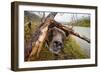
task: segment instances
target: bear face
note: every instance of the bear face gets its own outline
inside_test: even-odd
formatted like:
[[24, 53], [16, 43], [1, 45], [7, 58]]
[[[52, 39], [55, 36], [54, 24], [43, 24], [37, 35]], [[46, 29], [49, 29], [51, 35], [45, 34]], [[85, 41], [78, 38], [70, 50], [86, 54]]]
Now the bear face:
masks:
[[64, 46], [64, 40], [66, 37], [66, 35], [64, 31], [56, 27], [53, 27], [53, 29], [52, 27], [48, 33], [48, 37], [49, 45], [49, 49], [52, 53], [57, 54], [62, 51], [60, 50], [63, 50]]

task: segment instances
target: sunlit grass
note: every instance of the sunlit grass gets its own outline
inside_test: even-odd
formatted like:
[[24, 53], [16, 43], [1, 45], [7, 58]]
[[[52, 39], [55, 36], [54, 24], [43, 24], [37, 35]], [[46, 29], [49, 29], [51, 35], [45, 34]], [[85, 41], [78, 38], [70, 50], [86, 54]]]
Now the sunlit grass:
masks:
[[69, 36], [65, 43], [64, 52], [65, 50], [66, 56], [67, 54], [70, 58], [75, 59], [87, 58], [88, 57], [85, 52], [84, 52], [80, 46], [73, 37]]

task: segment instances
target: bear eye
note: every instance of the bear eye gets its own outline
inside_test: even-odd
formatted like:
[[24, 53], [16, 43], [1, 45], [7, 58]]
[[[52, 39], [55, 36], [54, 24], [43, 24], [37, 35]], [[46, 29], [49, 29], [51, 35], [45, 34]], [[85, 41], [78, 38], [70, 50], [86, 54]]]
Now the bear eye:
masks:
[[54, 41], [54, 44], [58, 44], [58, 41]]

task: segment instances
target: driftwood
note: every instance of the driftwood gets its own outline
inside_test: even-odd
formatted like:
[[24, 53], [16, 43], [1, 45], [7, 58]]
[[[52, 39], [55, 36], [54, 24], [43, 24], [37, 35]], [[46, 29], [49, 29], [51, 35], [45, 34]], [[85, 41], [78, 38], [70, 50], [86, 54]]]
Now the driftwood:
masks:
[[45, 19], [37, 29], [35, 33], [33, 34], [32, 39], [32, 43], [33, 41], [32, 46], [32, 50], [30, 54], [29, 53], [28, 61], [32, 60], [30, 59], [33, 58], [31, 59], [35, 58], [39, 58], [39, 54], [41, 50], [42, 46], [44, 42], [49, 29], [49, 28], [56, 27], [63, 30], [66, 34], [68, 33], [76, 36], [84, 40], [89, 43], [90, 43], [90, 40], [87, 38], [83, 36], [82, 36], [79, 34], [75, 32], [74, 33], [74, 29], [73, 31], [72, 29], [68, 27], [63, 25], [63, 24], [60, 23], [55, 21], [54, 18], [55, 17], [57, 13], [55, 12], [51, 12]]
[[[41, 50], [41, 48], [45, 40], [45, 38], [47, 34], [48, 30], [48, 27], [51, 23], [57, 13], [55, 12], [52, 13], [52, 11], [47, 17], [43, 23], [42, 23], [34, 34], [33, 38], [31, 39], [33, 39], [32, 43], [33, 41], [32, 46], [32, 50], [29, 56], [28, 60], [32, 60], [30, 59], [35, 57], [38, 58], [39, 57], [39, 53]], [[39, 33], [39, 34], [38, 35], [38, 33]]]

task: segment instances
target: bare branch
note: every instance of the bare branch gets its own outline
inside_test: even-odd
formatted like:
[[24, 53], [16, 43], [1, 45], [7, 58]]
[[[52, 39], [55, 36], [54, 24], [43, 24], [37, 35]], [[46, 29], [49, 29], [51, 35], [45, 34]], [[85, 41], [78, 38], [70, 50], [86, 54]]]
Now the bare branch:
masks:
[[45, 19], [45, 12], [43, 12], [43, 14], [41, 15], [43, 15], [41, 19], [41, 22], [44, 23]]
[[53, 23], [56, 25], [53, 25], [59, 28], [68, 33], [68, 31], [70, 35], [71, 34], [80, 38], [81, 39], [85, 40], [86, 42], [90, 43], [90, 39], [86, 37], [79, 34], [70, 28], [66, 26], [65, 26], [62, 24], [55, 21]]

